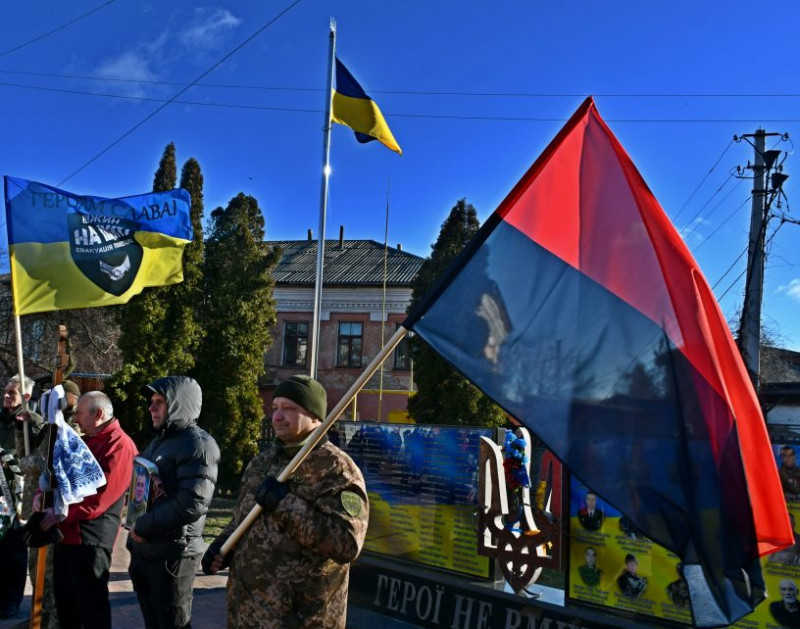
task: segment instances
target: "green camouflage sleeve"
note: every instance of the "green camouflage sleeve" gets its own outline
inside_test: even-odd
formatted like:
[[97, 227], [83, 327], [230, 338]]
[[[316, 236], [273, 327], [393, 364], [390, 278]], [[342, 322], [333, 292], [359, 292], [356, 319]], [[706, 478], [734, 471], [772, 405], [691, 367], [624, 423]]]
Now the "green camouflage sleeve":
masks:
[[[313, 482], [292, 487], [292, 491], [280, 503], [272, 515], [289, 535], [299, 544], [312, 550], [321, 556], [343, 564], [353, 561], [361, 551], [366, 533], [369, 515], [369, 506], [364, 481], [360, 471], [349, 459], [338, 458], [330, 468], [325, 465], [312, 473], [317, 475]], [[310, 487], [314, 488], [314, 493], [310, 494]]]

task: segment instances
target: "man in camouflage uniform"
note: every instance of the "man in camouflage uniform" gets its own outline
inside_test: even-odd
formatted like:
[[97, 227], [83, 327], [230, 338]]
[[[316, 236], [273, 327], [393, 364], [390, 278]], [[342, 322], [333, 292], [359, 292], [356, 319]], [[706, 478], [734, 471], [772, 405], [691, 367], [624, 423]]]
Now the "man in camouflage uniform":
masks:
[[[23, 410], [23, 399], [30, 401], [34, 381], [28, 377], [24, 377], [24, 389], [20, 375], [13, 375], [4, 389], [2, 410], [0, 410], [0, 447], [7, 453], [14, 457], [23, 473], [16, 478], [24, 480], [25, 496], [32, 495], [39, 475], [27, 472], [27, 464], [37, 463], [40, 457], [32, 455], [26, 456], [24, 444], [24, 431], [28, 432], [28, 443], [31, 453], [35, 453], [44, 435], [42, 428], [43, 422], [41, 416], [29, 410], [27, 416]], [[26, 566], [28, 559], [28, 550], [24, 543], [22, 531], [19, 527], [20, 521], [30, 513], [30, 500], [26, 503], [24, 499], [16, 503], [17, 518], [12, 529], [0, 542], [0, 618], [10, 618], [16, 616], [23, 597], [26, 579]]]
[[[275, 480], [326, 415], [327, 397], [323, 386], [309, 376], [297, 375], [279, 384], [273, 395], [272, 420], [276, 438], [269, 447], [252, 461], [245, 472], [231, 522], [211, 545], [203, 558], [203, 570], [210, 575], [231, 563], [231, 570], [227, 588], [228, 629], [261, 629], [283, 628], [345, 629], [349, 565], [359, 554], [366, 534], [369, 508], [363, 476], [351, 458], [324, 438], [311, 452], [286, 484]], [[224, 542], [257, 503], [264, 509], [262, 516], [246, 531], [234, 550], [223, 558], [219, 551]]]

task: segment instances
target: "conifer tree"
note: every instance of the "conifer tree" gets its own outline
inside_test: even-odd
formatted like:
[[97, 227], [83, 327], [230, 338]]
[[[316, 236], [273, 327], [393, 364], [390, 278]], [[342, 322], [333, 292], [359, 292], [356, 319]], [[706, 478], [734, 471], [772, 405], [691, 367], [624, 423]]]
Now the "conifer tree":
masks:
[[198, 381], [206, 392], [200, 424], [214, 436], [223, 453], [220, 464], [219, 485], [222, 489], [234, 489], [246, 465], [257, 452], [257, 442], [264, 410], [256, 383], [264, 369], [263, 356], [271, 341], [270, 328], [276, 320], [271, 272], [278, 259], [277, 252], [270, 250], [264, 242], [264, 219], [257, 202], [253, 197], [240, 193], [229, 202], [227, 208], [217, 208], [211, 214], [211, 224], [205, 250], [203, 324], [206, 332], [195, 371]]
[[[188, 245], [183, 255], [184, 282], [173, 286], [147, 288], [119, 309], [121, 333], [119, 344], [123, 366], [110, 380], [108, 387], [115, 401], [115, 411], [123, 425], [140, 446], [145, 444], [151, 433], [151, 421], [145, 404], [139, 393], [142, 386], [161, 376], [187, 374], [194, 364], [196, 351], [202, 331], [197, 322], [197, 308], [200, 301], [203, 241], [202, 225], [203, 203], [203, 178], [196, 160], [189, 160], [183, 168], [182, 178], [192, 198], [191, 218], [195, 230], [192, 243]], [[165, 149], [154, 177], [153, 192], [163, 192], [173, 189], [176, 185], [177, 171], [175, 146], [171, 142]]]
[[[502, 426], [506, 420], [505, 413], [418, 337], [411, 337], [409, 345], [414, 364], [414, 379], [419, 392], [408, 400], [408, 412], [419, 423], [491, 426]], [[430, 257], [426, 259], [412, 284], [412, 297], [409, 312], [413, 310], [478, 230], [479, 224], [475, 208], [462, 199], [455, 205], [442, 225], [437, 241], [433, 244]]]

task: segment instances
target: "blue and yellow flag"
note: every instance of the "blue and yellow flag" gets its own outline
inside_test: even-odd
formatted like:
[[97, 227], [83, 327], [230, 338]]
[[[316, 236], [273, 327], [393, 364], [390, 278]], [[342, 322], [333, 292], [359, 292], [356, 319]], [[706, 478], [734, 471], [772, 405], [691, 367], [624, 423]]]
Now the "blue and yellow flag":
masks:
[[370, 98], [340, 60], [336, 57], [336, 88], [333, 94], [332, 111], [332, 121], [347, 126], [354, 130], [357, 141], [361, 143], [366, 143], [377, 139], [388, 148], [402, 155], [402, 151], [396, 141], [376, 103]]
[[189, 193], [182, 189], [114, 199], [78, 195], [43, 184], [5, 176], [5, 201], [15, 314], [20, 315], [56, 310], [104, 306], [124, 303], [147, 287], [171, 284], [182, 281], [182, 251], [192, 237]]

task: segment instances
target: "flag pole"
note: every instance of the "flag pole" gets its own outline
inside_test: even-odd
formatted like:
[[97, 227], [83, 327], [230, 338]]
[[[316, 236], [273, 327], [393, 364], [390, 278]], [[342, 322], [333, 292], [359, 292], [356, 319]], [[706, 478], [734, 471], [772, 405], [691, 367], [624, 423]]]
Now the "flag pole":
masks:
[[323, 160], [317, 258], [313, 312], [311, 343], [310, 376], [317, 379], [319, 348], [322, 286], [323, 282], [323, 270], [329, 178], [330, 172], [330, 148], [333, 75], [335, 62], [335, 47], [336, 25], [335, 21], [332, 17], [330, 21], [329, 44], [328, 73], [324, 124], [323, 129]]
[[[383, 346], [385, 341], [386, 313], [386, 298], [387, 286], [388, 264], [388, 242], [389, 210], [390, 178], [387, 178], [387, 189], [386, 206], [385, 227], [384, 250], [383, 281], [382, 306], [381, 329], [381, 346]], [[382, 421], [382, 410], [384, 377], [384, 366], [382, 362], [380, 366], [379, 379], [378, 421]]]
[[[277, 478], [278, 482], [286, 482], [320, 441], [343, 411], [383, 362], [396, 347], [409, 331], [401, 325], [387, 343], [369, 364], [347, 392], [330, 412], [327, 417], [312, 433], [302, 448], [287, 465]], [[220, 548], [220, 553], [224, 556], [235, 546], [243, 535], [255, 521], [264, 510], [256, 504]]]
[[23, 428], [23, 435], [25, 456], [30, 455], [30, 442], [28, 426], [29, 422], [29, 406], [26, 397], [24, 368], [21, 324], [20, 315], [14, 314], [15, 324], [16, 346], [18, 365], [18, 373], [20, 380], [20, 391], [22, 398]]

